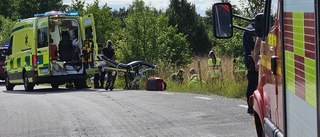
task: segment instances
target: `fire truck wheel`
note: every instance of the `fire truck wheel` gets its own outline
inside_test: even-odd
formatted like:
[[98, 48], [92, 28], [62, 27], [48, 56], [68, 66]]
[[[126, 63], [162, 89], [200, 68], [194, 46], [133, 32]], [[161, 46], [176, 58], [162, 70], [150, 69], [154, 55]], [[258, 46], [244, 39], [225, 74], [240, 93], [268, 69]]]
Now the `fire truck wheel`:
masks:
[[9, 81], [9, 79], [7, 73], [5, 75], [5, 85], [7, 90], [13, 90], [13, 89], [15, 85], [11, 84]]
[[260, 119], [257, 113], [255, 112], [254, 111], [255, 125], [256, 125], [255, 128], [256, 126], [257, 136], [260, 137], [264, 137], [265, 136], [262, 126]]
[[23, 79], [24, 83], [24, 87], [26, 91], [33, 91], [34, 87], [34, 84], [33, 83], [29, 83], [28, 77], [27, 77], [25, 73], [24, 72]]

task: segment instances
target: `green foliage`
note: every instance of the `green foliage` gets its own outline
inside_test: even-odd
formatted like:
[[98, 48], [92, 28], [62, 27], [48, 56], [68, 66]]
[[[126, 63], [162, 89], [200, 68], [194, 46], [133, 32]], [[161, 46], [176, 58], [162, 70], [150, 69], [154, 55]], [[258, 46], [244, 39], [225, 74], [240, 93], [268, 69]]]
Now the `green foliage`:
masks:
[[80, 0], [72, 0], [72, 2], [71, 6], [67, 7], [67, 9], [65, 10], [70, 11], [76, 11], [80, 14], [78, 15], [84, 15], [85, 9], [84, 10], [85, 6], [85, 0], [84, 1]]
[[16, 0], [13, 2], [17, 5], [16, 6], [15, 8], [18, 13], [17, 12], [17, 17], [20, 18], [26, 18], [33, 17], [34, 14], [39, 13], [44, 13], [48, 11], [55, 10], [59, 11], [60, 10], [65, 10], [63, 9], [62, 9], [63, 5], [62, 0], [49, 0], [51, 1], [46, 0], [42, 0], [38, 1], [39, 0], [32, 0], [27, 1], [23, 0]]
[[120, 8], [119, 10], [114, 10], [113, 12], [113, 16], [119, 19], [120, 19], [122, 29], [123, 28], [125, 28], [126, 27], [124, 19], [126, 18], [128, 14], [128, 10], [124, 8]]
[[258, 12], [259, 14], [262, 8], [263, 10], [264, 3], [263, 5], [263, 1], [259, 0], [240, 0], [241, 4], [240, 4], [243, 10], [243, 12], [242, 12], [244, 16], [249, 17], [254, 17]]
[[135, 60], [142, 60], [153, 63], [163, 62], [166, 64], [185, 65], [191, 62], [191, 57], [188, 50], [188, 45], [186, 41], [186, 36], [180, 33], [177, 33], [176, 27], [168, 26], [168, 19], [165, 15], [157, 13], [155, 9], [145, 6], [144, 2], [140, 0], [136, 0], [129, 8], [129, 12], [128, 16], [125, 20], [126, 28], [123, 29], [121, 34], [118, 39], [117, 44], [119, 48], [117, 50], [117, 57], [120, 61], [125, 62], [129, 62]]
[[178, 27], [178, 31], [186, 35], [187, 35], [187, 40], [189, 44], [189, 48], [193, 54], [200, 55], [208, 54], [207, 53], [211, 48], [212, 45], [207, 33], [205, 25], [201, 20], [200, 16], [196, 13], [195, 9], [195, 5], [192, 4], [187, 2], [187, 0], [171, 0], [170, 3], [169, 7], [166, 12], [166, 13], [169, 18], [169, 25], [176, 26]]
[[0, 44], [2, 44], [9, 43], [10, 39], [11, 30], [15, 23], [15, 22], [12, 21], [8, 18], [6, 18], [0, 15]]
[[[141, 60], [156, 64], [158, 69], [153, 73], [162, 74], [166, 77], [170, 77], [173, 72], [181, 67], [185, 67], [190, 64], [194, 55], [207, 55], [208, 51], [213, 48], [217, 52], [218, 56], [238, 56], [242, 55], [242, 31], [234, 29], [234, 37], [230, 39], [215, 39], [213, 36], [211, 10], [206, 10], [206, 17], [200, 17], [196, 12], [195, 5], [190, 3], [186, 0], [171, 0], [168, 8], [165, 13], [154, 8], [146, 6], [142, 0], [136, 0], [130, 5], [128, 9], [122, 8], [112, 11], [112, 9], [105, 4], [99, 7], [99, 0], [95, 0], [92, 4], [85, 4], [85, 0], [72, 0], [71, 5], [63, 5], [62, 0], [52, 0], [48, 1], [40, 0], [31, 0], [27, 1], [19, 0], [3, 0], [0, 4], [0, 34], [0, 44], [9, 42], [11, 30], [15, 19], [32, 17], [36, 13], [43, 13], [51, 10], [70, 11], [78, 11], [80, 15], [93, 14], [95, 18], [96, 33], [98, 42], [103, 44], [110, 39], [113, 41], [118, 61], [123, 63], [130, 62], [134, 60]], [[246, 80], [242, 79], [238, 81], [228, 77], [218, 83], [213, 83], [207, 82], [206, 86], [201, 89], [192, 89], [185, 85], [177, 86], [169, 83], [168, 89], [175, 91], [183, 91], [210, 94], [217, 94], [232, 97], [243, 97], [245, 90]], [[251, 17], [260, 10], [263, 4], [259, 4], [260, 0], [250, 0], [246, 3], [242, 0], [241, 10], [235, 5], [233, 5], [233, 13]], [[233, 25], [246, 26], [248, 22], [235, 19]], [[123, 79], [119, 78], [117, 82], [117, 87], [123, 87]], [[229, 2], [229, 0], [221, 0], [225, 2]]]
[[206, 83], [201, 86], [200, 85], [195, 87], [191, 86], [190, 87], [187, 83], [181, 84], [183, 85], [178, 85], [174, 82], [168, 77], [164, 78], [166, 79], [167, 87], [167, 91], [178, 92], [185, 92], [203, 94], [212, 94], [224, 96], [232, 98], [241, 98], [245, 99], [246, 91], [246, 87], [247, 81], [243, 78], [239, 78], [237, 81], [234, 76], [231, 76], [219, 81], [206, 81]]
[[13, 10], [14, 6], [12, 3], [12, 0], [1, 0], [0, 5], [0, 15], [3, 15], [5, 18], [10, 17], [12, 16], [12, 12], [15, 10]]
[[108, 5], [106, 4], [101, 7], [99, 5], [99, 1], [97, 0], [95, 0], [93, 4], [88, 5], [86, 9], [85, 14], [90, 14], [91, 12], [94, 16], [95, 20], [95, 25], [97, 32], [96, 30], [97, 39], [98, 43], [106, 44], [107, 40], [112, 39], [113, 35], [116, 35], [117, 31], [121, 29], [120, 25], [120, 21], [119, 19], [112, 16], [112, 12], [110, 7], [106, 6]]

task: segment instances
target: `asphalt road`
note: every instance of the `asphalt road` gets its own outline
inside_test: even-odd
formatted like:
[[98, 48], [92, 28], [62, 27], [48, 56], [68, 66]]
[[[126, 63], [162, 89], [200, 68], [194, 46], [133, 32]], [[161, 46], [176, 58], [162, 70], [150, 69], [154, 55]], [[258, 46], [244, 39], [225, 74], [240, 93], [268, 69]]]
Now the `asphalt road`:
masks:
[[181, 137], [252, 137], [256, 136], [253, 121], [253, 117], [247, 114], [245, 106], [246, 102], [240, 99], [231, 99], [218, 96], [183, 93], [144, 91], [143, 90], [135, 91], [114, 90], [113, 92], [102, 90], [81, 90], [83, 91], [61, 89], [57, 90], [53, 90], [48, 87], [36, 86], [35, 92], [25, 92], [22, 86], [16, 86], [14, 91], [6, 91], [3, 83], [0, 87], [0, 137], [57, 137], [61, 136], [94, 137], [152, 137], [174, 136]]

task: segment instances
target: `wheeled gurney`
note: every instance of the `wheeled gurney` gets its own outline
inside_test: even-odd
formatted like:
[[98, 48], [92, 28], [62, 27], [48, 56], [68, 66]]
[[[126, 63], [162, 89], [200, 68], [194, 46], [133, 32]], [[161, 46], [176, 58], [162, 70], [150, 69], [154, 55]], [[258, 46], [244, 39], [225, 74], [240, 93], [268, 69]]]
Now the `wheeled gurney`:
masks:
[[[118, 72], [122, 72], [124, 73], [126, 85], [125, 85], [124, 89], [139, 89], [139, 81], [141, 78], [145, 78], [145, 77], [144, 73], [147, 71], [156, 69], [156, 66], [150, 63], [143, 61], [133, 61], [129, 63], [126, 64], [117, 62], [101, 54], [97, 56], [97, 58], [105, 63], [99, 65], [102, 65], [98, 67], [105, 67], [106, 69], [106, 71], [115, 71], [115, 74], [112, 76], [110, 85], [110, 90], [113, 90], [114, 83]], [[109, 88], [109, 87], [106, 87], [106, 89]]]

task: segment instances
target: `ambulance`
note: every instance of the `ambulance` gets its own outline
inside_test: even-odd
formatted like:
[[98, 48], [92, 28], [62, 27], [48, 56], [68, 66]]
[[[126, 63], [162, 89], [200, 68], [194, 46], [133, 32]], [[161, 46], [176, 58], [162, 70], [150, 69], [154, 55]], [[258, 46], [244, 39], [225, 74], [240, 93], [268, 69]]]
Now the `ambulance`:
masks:
[[[261, 137], [265, 136], [274, 137], [280, 137], [284, 136], [291, 137], [316, 137], [320, 136], [320, 114], [319, 105], [320, 69], [319, 48], [320, 30], [319, 13], [320, 9], [318, 0], [266, 0], [260, 4], [264, 4], [264, 12], [256, 15], [254, 19], [246, 18], [232, 14], [232, 7], [230, 3], [215, 3], [212, 8], [213, 15], [214, 33], [217, 38], [232, 38], [233, 28], [251, 32], [262, 38], [260, 45], [260, 52], [259, 83], [257, 88], [249, 100], [254, 109], [254, 118], [257, 136]], [[232, 23], [233, 18], [238, 18], [246, 20], [250, 22], [255, 22], [255, 28], [250, 30], [237, 26]]]
[[77, 89], [83, 88], [86, 84], [87, 74], [95, 72], [95, 61], [98, 50], [93, 15], [91, 14], [83, 16], [79, 16], [77, 12], [70, 12], [51, 11], [41, 14], [35, 14], [34, 17], [19, 20], [13, 27], [8, 50], [6, 53], [5, 70], [5, 85], [7, 90], [12, 90], [17, 85], [24, 85], [24, 89], [27, 91], [32, 91], [35, 85], [47, 83], [47, 84], [51, 84], [52, 88], [57, 88], [61, 85], [66, 84], [72, 84]]

